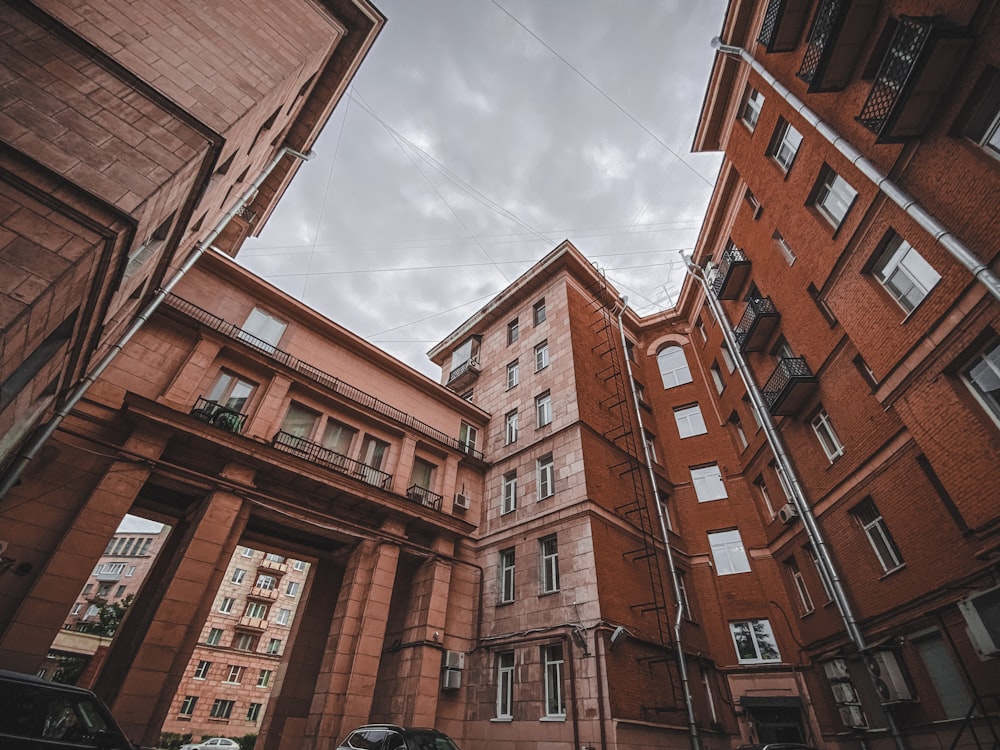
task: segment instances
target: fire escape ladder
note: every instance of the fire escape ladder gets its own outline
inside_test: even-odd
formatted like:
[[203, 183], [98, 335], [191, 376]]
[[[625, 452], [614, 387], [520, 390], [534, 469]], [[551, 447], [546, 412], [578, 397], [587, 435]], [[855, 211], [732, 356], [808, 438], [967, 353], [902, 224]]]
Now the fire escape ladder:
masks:
[[615, 512], [640, 532], [642, 547], [625, 553], [625, 558], [646, 567], [652, 597], [650, 601], [632, 604], [632, 608], [644, 614], [655, 613], [660, 643], [666, 646], [674, 643], [667, 604], [669, 600], [662, 557], [658, 550], [659, 521], [651, 506], [653, 499], [644, 474], [644, 450], [633, 419], [632, 396], [626, 369], [623, 365], [620, 338], [614, 307], [618, 300], [608, 287], [603, 273], [599, 269], [600, 280], [589, 290], [592, 294], [595, 320], [590, 327], [598, 341], [591, 350], [599, 359], [598, 378], [607, 383], [607, 395], [599, 401], [599, 407], [610, 417], [605, 435], [625, 455], [623, 460], [611, 468], [620, 468], [620, 475], [631, 483], [632, 500], [616, 507]]

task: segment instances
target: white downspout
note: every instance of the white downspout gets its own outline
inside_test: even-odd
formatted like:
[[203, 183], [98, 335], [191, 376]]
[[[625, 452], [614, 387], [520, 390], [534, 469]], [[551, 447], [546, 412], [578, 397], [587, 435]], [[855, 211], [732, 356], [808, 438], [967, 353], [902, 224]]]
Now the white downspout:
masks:
[[129, 327], [103, 357], [94, 366], [71, 393], [49, 422], [34, 435], [16, 457], [0, 483], [0, 502], [8, 493], [17, 483], [20, 477], [42, 446], [52, 435], [97, 379], [147, 321], [174, 287], [211, 245], [231, 220], [255, 194], [265, 180], [286, 154], [304, 161], [313, 158], [313, 152], [301, 153], [287, 146], [281, 148], [256, 179], [217, 223], [207, 237], [198, 244], [184, 263], [165, 285], [158, 290], [146, 306], [138, 313]]

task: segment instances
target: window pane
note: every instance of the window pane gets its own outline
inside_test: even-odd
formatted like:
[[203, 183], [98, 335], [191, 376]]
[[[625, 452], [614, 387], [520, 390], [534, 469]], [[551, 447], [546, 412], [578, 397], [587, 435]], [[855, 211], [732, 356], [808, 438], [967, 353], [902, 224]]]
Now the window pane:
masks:
[[667, 389], [693, 381], [683, 349], [677, 346], [667, 346], [657, 354], [657, 360], [664, 388]]

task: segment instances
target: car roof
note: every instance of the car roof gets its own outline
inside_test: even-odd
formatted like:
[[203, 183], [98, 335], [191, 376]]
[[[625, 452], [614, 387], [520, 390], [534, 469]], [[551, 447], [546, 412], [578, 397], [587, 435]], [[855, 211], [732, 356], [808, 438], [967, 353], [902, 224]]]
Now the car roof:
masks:
[[370, 729], [386, 729], [404, 732], [410, 732], [415, 731], [442, 734], [439, 730], [427, 727], [405, 727], [393, 724], [366, 724], [352, 729], [349, 734], [359, 730]]
[[48, 680], [32, 675], [8, 670], [0, 669], [0, 679], [15, 682], [19, 682], [49, 688], [57, 689], [61, 691], [70, 692], [91, 696], [93, 692], [87, 689], [78, 686], [59, 683]]

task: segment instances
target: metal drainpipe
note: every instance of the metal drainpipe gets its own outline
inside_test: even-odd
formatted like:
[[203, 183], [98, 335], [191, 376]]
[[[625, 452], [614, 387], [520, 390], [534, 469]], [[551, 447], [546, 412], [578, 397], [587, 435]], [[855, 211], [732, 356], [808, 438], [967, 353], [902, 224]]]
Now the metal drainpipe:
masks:
[[314, 152], [302, 153], [286, 146], [282, 147], [261, 173], [220, 220], [209, 234], [192, 252], [185, 262], [163, 287], [159, 289], [147, 305], [136, 316], [132, 323], [111, 348], [76, 387], [45, 427], [36, 432], [14, 460], [0, 485], [0, 502], [4, 499], [45, 442], [51, 437], [65, 418], [83, 397], [96, 380], [118, 355], [133, 336], [141, 329], [172, 289], [211, 245], [228, 223], [254, 195], [264, 181], [286, 154], [306, 162], [314, 156]]
[[[709, 306], [720, 327], [751, 401], [751, 406], [765, 434], [768, 443], [775, 457], [777, 466], [792, 494], [791, 498], [815, 553], [821, 574], [827, 581], [848, 635], [860, 653], [867, 651], [868, 645], [852, 608], [837, 568], [833, 561], [815, 516], [779, 433], [773, 423], [770, 412], [748, 366], [736, 339], [732, 328], [720, 304], [714, 295], [702, 269], [681, 253], [687, 272], [701, 283]], [[898, 750], [907, 750], [891, 713], [886, 709], [885, 714], [890, 732]]]
[[681, 633], [683, 614], [683, 606], [680, 585], [668, 532], [669, 518], [665, 517], [646, 439], [630, 361], [627, 354], [628, 350], [622, 318], [627, 305], [627, 297], [620, 298], [621, 305], [616, 314], [618, 322], [622, 348], [640, 439], [642, 443], [645, 463], [654, 496], [657, 515], [663, 539], [677, 607], [676, 619], [674, 623], [674, 635], [681, 682], [684, 694], [687, 713], [691, 746], [692, 750], [702, 750], [694, 709]]
[[741, 59], [753, 70], [765, 80], [772, 89], [795, 109], [816, 131], [845, 157], [882, 192], [925, 230], [954, 258], [972, 273], [976, 281], [984, 285], [994, 298], [1000, 300], [1000, 279], [978, 257], [973, 251], [953, 234], [911, 196], [880, 170], [848, 141], [823, 120], [771, 74], [748, 52], [741, 47], [723, 44], [718, 36], [711, 40], [711, 46], [724, 54]]

